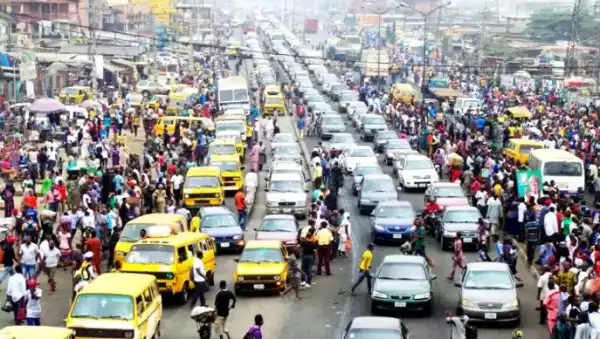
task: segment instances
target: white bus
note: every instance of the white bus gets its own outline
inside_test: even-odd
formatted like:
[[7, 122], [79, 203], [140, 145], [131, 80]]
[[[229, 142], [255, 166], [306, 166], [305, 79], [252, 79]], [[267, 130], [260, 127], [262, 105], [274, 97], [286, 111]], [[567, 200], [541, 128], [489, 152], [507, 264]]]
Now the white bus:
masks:
[[241, 108], [248, 112], [250, 108], [250, 99], [248, 87], [248, 84], [245, 78], [240, 76], [233, 76], [223, 79], [221, 79], [217, 82], [218, 100], [220, 110]]
[[542, 181], [547, 182], [554, 181], [561, 193], [569, 195], [582, 195], [585, 189], [585, 169], [583, 160], [571, 153], [563, 150], [551, 149], [535, 149], [529, 155], [529, 169], [540, 169], [542, 174]]

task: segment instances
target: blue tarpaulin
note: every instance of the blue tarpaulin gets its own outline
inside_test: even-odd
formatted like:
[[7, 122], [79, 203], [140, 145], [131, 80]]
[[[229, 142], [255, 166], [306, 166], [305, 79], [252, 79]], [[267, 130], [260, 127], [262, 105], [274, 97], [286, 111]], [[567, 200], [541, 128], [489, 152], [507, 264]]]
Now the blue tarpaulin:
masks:
[[4, 53], [0, 54], [0, 66], [5, 67], [11, 67], [11, 62], [10, 57], [6, 54], [2, 54]]

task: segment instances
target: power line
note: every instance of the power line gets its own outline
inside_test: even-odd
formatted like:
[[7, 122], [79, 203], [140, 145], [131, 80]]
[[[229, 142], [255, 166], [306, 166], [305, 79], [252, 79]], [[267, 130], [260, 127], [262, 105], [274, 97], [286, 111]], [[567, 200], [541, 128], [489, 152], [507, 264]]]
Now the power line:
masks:
[[[124, 39], [117, 38], [116, 34], [124, 36], [134, 37], [138, 39], [144, 39], [152, 44], [156, 44], [159, 39], [138, 34], [122, 32], [111, 30], [103, 30], [99, 31], [114, 34], [115, 38], [109, 39], [113, 41], [126, 42], [132, 47], [132, 41]], [[338, 60], [326, 57], [310, 56], [302, 56], [297, 53], [284, 53], [260, 50], [260, 54], [264, 56], [299, 57], [303, 59], [340, 62]], [[229, 49], [237, 49], [238, 53], [244, 49], [231, 47], [227, 45], [189, 42], [177, 42], [177, 44], [184, 46], [192, 46], [201, 48], [221, 50], [223, 52]], [[496, 67], [469, 65], [470, 64], [460, 65], [428, 65], [432, 68], [441, 69], [467, 68], [477, 70], [494, 70]], [[513, 66], [509, 67], [503, 67], [504, 70], [512, 70], [516, 71], [523, 70], [534, 70], [549, 69], [549, 67], [541, 66], [530, 66], [526, 67]], [[90, 26], [69, 24], [69, 26], [78, 29], [90, 29]], [[15, 19], [14, 14], [0, 10], [0, 13], [8, 14], [17, 22], [26, 22], [28, 21]], [[271, 61], [269, 58], [253, 56], [247, 59]], [[17, 14], [17, 16], [26, 17], [39, 20], [40, 18], [25, 14]], [[593, 65], [578, 67], [583, 70], [590, 69], [595, 69]], [[356, 65], [365, 65], [368, 63], [358, 60], [353, 62]], [[69, 28], [65, 31], [73, 33], [80, 33], [80, 31]], [[423, 67], [423, 64], [414, 64], [410, 68]], [[247, 47], [242, 47], [251, 53], [259, 52], [255, 50], [251, 50]], [[387, 62], [392, 66], [398, 64], [394, 62]]]

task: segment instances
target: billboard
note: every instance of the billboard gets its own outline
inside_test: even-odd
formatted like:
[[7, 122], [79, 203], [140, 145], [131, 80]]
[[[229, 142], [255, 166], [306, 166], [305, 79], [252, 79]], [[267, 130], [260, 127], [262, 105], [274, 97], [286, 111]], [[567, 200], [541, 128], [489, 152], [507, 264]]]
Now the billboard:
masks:
[[379, 25], [381, 17], [379, 15], [371, 14], [360, 14], [362, 15], [357, 15], [357, 22], [359, 26]]

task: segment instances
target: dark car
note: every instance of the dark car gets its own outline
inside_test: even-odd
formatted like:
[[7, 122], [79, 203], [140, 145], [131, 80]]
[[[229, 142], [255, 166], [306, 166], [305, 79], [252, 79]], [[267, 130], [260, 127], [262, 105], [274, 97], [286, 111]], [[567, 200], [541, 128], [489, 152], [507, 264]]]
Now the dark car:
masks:
[[344, 84], [336, 84], [338, 85], [333, 85], [331, 89], [330, 95], [333, 101], [339, 101], [342, 93], [343, 91], [347, 90], [348, 87]]
[[341, 92], [340, 96], [339, 105], [339, 109], [340, 113], [345, 113], [347, 112], [347, 108], [350, 104], [352, 102], [356, 102], [359, 98], [359, 93], [355, 91], [351, 90], [348, 90]]
[[390, 140], [397, 139], [398, 139], [398, 136], [395, 130], [388, 130], [386, 131], [382, 131], [376, 134], [373, 139], [373, 147], [375, 151], [379, 153], [383, 152], [383, 148], [386, 142]]
[[217, 207], [204, 207], [199, 210], [200, 224], [199, 231], [207, 234], [212, 237], [217, 245], [217, 251], [228, 251], [241, 252], [245, 246], [244, 233], [238, 222], [238, 218], [229, 209], [219, 206]]
[[416, 214], [411, 204], [407, 201], [383, 201], [377, 205], [371, 214], [371, 237], [373, 243], [388, 242], [404, 243], [412, 234], [412, 228]]
[[366, 317], [356, 317], [348, 323], [344, 330], [343, 339], [365, 339], [369, 338], [402, 339], [409, 339], [409, 330], [400, 319], [389, 317]]
[[260, 226], [254, 229], [256, 232], [256, 240], [279, 240], [285, 245], [289, 252], [294, 252], [297, 245], [299, 225], [298, 220], [292, 215], [278, 214], [276, 215], [269, 215], [265, 216]]
[[452, 206], [445, 209], [439, 226], [435, 231], [436, 238], [440, 243], [441, 250], [446, 250], [450, 249], [452, 242], [455, 238], [457, 233], [460, 232], [462, 237], [463, 247], [474, 246], [478, 243], [478, 234], [477, 232], [479, 219], [482, 217], [480, 212], [476, 207], [468, 206]]

